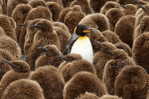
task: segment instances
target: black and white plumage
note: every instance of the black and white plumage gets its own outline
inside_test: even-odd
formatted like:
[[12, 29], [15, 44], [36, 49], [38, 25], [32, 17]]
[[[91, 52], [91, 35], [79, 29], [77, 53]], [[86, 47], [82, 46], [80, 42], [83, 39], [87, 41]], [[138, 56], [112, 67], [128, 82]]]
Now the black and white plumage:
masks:
[[72, 53], [79, 54], [83, 57], [82, 58], [90, 62], [91, 63], [93, 63], [93, 48], [90, 40], [88, 36], [87, 37], [87, 33], [91, 33], [92, 32], [92, 28], [89, 27], [84, 25], [79, 24], [76, 28], [74, 34], [72, 34], [72, 36], [69, 41], [67, 47], [66, 45], [66, 49], [64, 53], [64, 54], [68, 53]]

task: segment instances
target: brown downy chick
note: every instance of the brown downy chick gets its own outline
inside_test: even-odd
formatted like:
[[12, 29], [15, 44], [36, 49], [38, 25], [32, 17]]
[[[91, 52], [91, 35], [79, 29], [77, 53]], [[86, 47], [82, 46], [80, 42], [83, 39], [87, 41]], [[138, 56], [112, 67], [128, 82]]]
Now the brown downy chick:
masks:
[[145, 4], [147, 5], [140, 5], [138, 10], [137, 11], [135, 15], [136, 17], [135, 27], [137, 27], [140, 23], [142, 19], [144, 16], [148, 16], [149, 14], [149, 4]]
[[34, 36], [32, 45], [28, 56], [29, 57], [28, 59], [28, 63], [32, 66], [30, 67], [34, 67], [31, 69], [35, 69], [34, 68], [35, 61], [40, 54], [39, 51], [38, 47], [48, 45], [50, 44], [51, 46], [52, 44], [56, 45], [56, 46], [60, 51], [60, 42], [58, 38], [58, 36], [55, 31], [54, 32], [53, 26], [51, 21], [45, 19], [41, 19], [40, 21], [33, 25], [33, 27], [37, 29], [38, 30], [36, 34]]
[[0, 95], [1, 97], [3, 93], [8, 85], [12, 82], [17, 80], [22, 79], [28, 78], [28, 77], [30, 74], [30, 67], [25, 61], [19, 60], [12, 61], [2, 60], [1, 62], [5, 63], [6, 64], [7, 64], [12, 67], [12, 70], [9, 71], [5, 73], [6, 74], [2, 77], [0, 87]]
[[119, 37], [116, 33], [109, 30], [103, 32], [102, 33], [107, 40], [108, 41], [114, 44], [121, 42], [120, 38]]
[[113, 53], [112, 53], [114, 58], [113, 59], [108, 61], [105, 65], [103, 76], [103, 80], [105, 84], [109, 94], [114, 95], [114, 84], [117, 76], [120, 72], [122, 69], [123, 68], [128, 65], [134, 65], [135, 63], [133, 62], [125, 51], [117, 49], [118, 50], [113, 51]]
[[81, 95], [81, 94], [85, 94], [83, 93], [87, 92], [93, 93], [100, 97], [101, 96], [105, 94], [106, 92], [105, 87], [104, 89], [104, 85], [101, 81], [96, 75], [89, 72], [80, 72], [76, 74], [66, 83], [66, 84], [64, 88], [63, 94], [63, 98], [66, 99], [74, 99]]
[[60, 22], [64, 22], [64, 19], [67, 13], [73, 9], [70, 7], [65, 7], [67, 8], [63, 8], [61, 11], [59, 15], [58, 21]]
[[106, 12], [112, 8], [120, 8], [121, 7], [119, 3], [114, 1], [107, 1], [102, 7], [100, 11], [100, 13], [105, 14], [106, 14]]
[[80, 5], [83, 12], [87, 14], [89, 14], [93, 12], [93, 11], [90, 5], [88, 0], [75, 0], [71, 2], [70, 6], [76, 5]]
[[81, 95], [76, 99], [99, 99], [99, 97], [93, 93], [85, 92], [87, 93]]
[[123, 42], [119, 42], [114, 45], [119, 49], [123, 49], [131, 58], [132, 54], [132, 49], [128, 46], [129, 45]]
[[77, 11], [82, 12], [81, 6], [77, 5], [73, 5], [75, 6], [63, 8], [60, 13], [59, 16], [59, 17], [58, 21], [63, 22], [64, 22], [65, 16], [66, 16], [68, 12], [73, 11]]
[[91, 7], [92, 7], [94, 11], [98, 13], [98, 11], [99, 13], [101, 9], [107, 1], [116, 1], [117, 2], [119, 0], [90, 0]]
[[[27, 24], [28, 24], [30, 20], [33, 20], [39, 18], [43, 18], [48, 20], [52, 20], [52, 14], [50, 10], [46, 7], [38, 6], [38, 7], [31, 9], [28, 14], [26, 18], [24, 23]], [[22, 33], [21, 34], [19, 40], [21, 43], [22, 41], [22, 44], [20, 44], [24, 46], [25, 39], [26, 31]]]
[[7, 15], [10, 16], [11, 16], [12, 13], [15, 7], [19, 4], [27, 4], [28, 2], [28, 0], [7, 0]]
[[62, 6], [63, 7], [64, 6], [62, 0], [43, 0], [46, 2], [55, 2]]
[[100, 50], [99, 48], [98, 52], [96, 52], [94, 56], [94, 60], [93, 65], [94, 63], [97, 73], [97, 75], [101, 80], [103, 76], [103, 72], [106, 62], [107, 62], [111, 59], [112, 59], [113, 54], [112, 56], [111, 53], [111, 52], [116, 49], [117, 49], [112, 43], [108, 42], [102, 42], [104, 43], [100, 43], [102, 44], [97, 46], [100, 46]]
[[96, 13], [92, 14], [90, 14], [84, 17], [79, 23], [80, 24], [88, 25], [92, 27], [96, 28], [102, 32], [102, 31], [109, 30], [110, 29], [110, 25], [109, 20], [104, 14]]
[[25, 33], [26, 26], [25, 28], [24, 22], [26, 17], [28, 13], [31, 9], [32, 7], [30, 5], [26, 4], [18, 4], [14, 10], [13, 9], [12, 16], [16, 23], [16, 30], [15, 28], [18, 43], [20, 44], [21, 48], [23, 48], [23, 46], [21, 42], [23, 42], [21, 41], [23, 40], [19, 41], [20, 36], [24, 31]]
[[38, 67], [46, 65], [52, 65], [58, 67], [63, 61], [63, 56], [59, 49], [54, 45], [48, 45], [43, 48], [40, 48], [45, 51], [45, 54], [38, 57], [36, 61], [35, 62], [35, 67]]
[[70, 53], [72, 54], [68, 54], [64, 56], [64, 58], [66, 62], [70, 62], [80, 60], [83, 58], [78, 54], [76, 54]]
[[10, 52], [11, 55], [16, 59], [17, 59], [22, 56], [21, 49], [16, 41], [7, 36], [1, 36], [0, 39], [0, 49], [6, 50], [6, 51]]
[[145, 82], [146, 80], [146, 74], [147, 74], [144, 69], [145, 68], [143, 68], [140, 66], [128, 66], [122, 69], [122, 70], [117, 77], [115, 83], [115, 94], [124, 99], [146, 99], [147, 97], [147, 89], [145, 88], [146, 84]]
[[45, 45], [52, 44], [56, 45], [59, 50], [60, 48], [60, 44], [57, 33], [55, 32], [51, 21], [45, 19], [41, 19], [40, 21], [33, 25], [33, 27], [37, 29], [38, 30], [36, 34], [34, 35], [33, 42], [33, 47], [37, 45], [44, 46]]
[[28, 5], [29, 3], [32, 7], [33, 8], [37, 8], [35, 7], [41, 6], [46, 7], [46, 2], [43, 0], [29, 0], [29, 1]]
[[59, 17], [59, 15], [62, 9], [63, 9], [61, 5], [55, 2], [47, 2], [46, 4], [49, 9], [52, 13], [52, 19], [55, 21], [57, 21]]
[[133, 34], [135, 26], [135, 16], [129, 15], [125, 16], [124, 16], [120, 18], [118, 22], [117, 22], [115, 26], [115, 30], [114, 30], [116, 34], [120, 37], [121, 40], [126, 43], [131, 47], [132, 47], [133, 39]]
[[73, 0], [62, 0], [63, 6], [65, 7], [69, 7], [71, 3]]
[[123, 10], [125, 15], [135, 15], [137, 11], [137, 6], [133, 4], [127, 4], [123, 6]]
[[72, 54], [68, 54], [63, 57], [64, 61], [64, 62], [61, 63], [58, 68], [59, 71], [63, 71], [62, 70], [67, 64], [72, 62], [75, 61], [81, 60], [83, 58], [79, 55], [81, 54], [76, 54], [70, 53]]
[[107, 11], [105, 15], [108, 17], [110, 24], [111, 30], [114, 31], [116, 23], [117, 23], [122, 16], [124, 16], [124, 15], [123, 11], [119, 8], [111, 8], [111, 9]]
[[141, 20], [139, 25], [138, 26], [137, 28], [136, 26], [136, 31], [134, 33], [134, 39], [138, 38], [137, 37], [145, 32], [149, 32], [149, 27], [148, 29], [149, 21], [149, 16], [144, 16]]
[[52, 66], [46, 66], [44, 67], [40, 67], [37, 69], [36, 70], [36, 71], [31, 74], [30, 79], [34, 80], [38, 82], [42, 88], [44, 93], [45, 99], [63, 99], [63, 95], [61, 94], [63, 94], [64, 80], [61, 75], [57, 70], [58, 69]]
[[107, 95], [104, 95], [98, 99], [123, 99], [117, 96]]
[[50, 10], [46, 7], [40, 6], [37, 7], [32, 9], [31, 9], [28, 14], [25, 21], [26, 22], [30, 20], [32, 20], [38, 18], [42, 18], [50, 20], [52, 20], [52, 14]]
[[60, 45], [62, 46], [60, 46], [62, 53], [63, 53], [67, 44], [69, 39], [71, 38], [71, 34], [68, 32], [59, 27], [54, 27], [54, 29], [56, 32], [60, 41]]
[[68, 41], [71, 36], [69, 29], [64, 23], [60, 22], [53, 22], [53, 25], [54, 29], [56, 32], [59, 38], [61, 47], [61, 52], [63, 52], [65, 47], [66, 46]]
[[70, 33], [69, 30], [69, 28], [62, 22], [53, 22], [53, 26], [56, 27], [58, 27], [64, 30], [65, 31]]
[[89, 36], [90, 37], [93, 48], [94, 52], [95, 52], [99, 51], [99, 47], [97, 43], [96, 45], [96, 42], [104, 42], [108, 40], [104, 37], [104, 36], [100, 31], [95, 29], [96, 30], [92, 32]]
[[31, 21], [29, 21], [29, 23], [27, 25], [26, 30], [25, 41], [23, 50], [24, 50], [25, 55], [28, 55], [30, 51], [33, 41], [34, 36], [37, 32], [39, 30], [35, 29], [37, 28], [31, 27], [41, 20], [41, 18], [36, 18], [38, 19], [35, 19]]
[[12, 23], [12, 20], [14, 20], [10, 17], [4, 15], [0, 15], [0, 26], [2, 27], [6, 34], [8, 36], [15, 40], [17, 40], [15, 30], [15, 26], [13, 24], [15, 23]]
[[74, 75], [79, 72], [83, 71], [90, 72], [94, 74], [96, 74], [96, 69], [95, 71], [94, 65], [90, 64], [88, 61], [84, 60], [76, 60], [78, 61], [74, 61], [67, 64], [61, 68], [59, 72], [61, 73], [64, 78], [65, 82], [69, 81], [73, 76]]
[[45, 99], [43, 94], [43, 90], [42, 89], [38, 83], [34, 81], [26, 79], [23, 79], [15, 81], [11, 83], [10, 83], [8, 87], [5, 89], [4, 94], [3, 94], [1, 99]]
[[137, 64], [141, 66], [146, 69], [146, 70], [149, 74], [149, 65], [148, 67], [149, 63], [148, 59], [149, 55], [148, 51], [149, 47], [148, 45], [149, 43], [149, 32], [147, 32], [140, 35], [140, 36], [135, 39], [132, 50], [132, 54], [133, 58]]
[[11, 68], [8, 64], [1, 62], [1, 60], [4, 60], [5, 59], [10, 61], [14, 59], [14, 58], [8, 51], [1, 49], [0, 49], [0, 81], [1, 79], [5, 73], [9, 71], [10, 69], [11, 71]]
[[3, 60], [1, 60], [5, 62], [3, 63], [6, 63], [10, 65], [13, 69], [15, 72], [22, 73], [26, 73], [30, 72], [30, 68], [29, 63], [28, 65], [25, 61], [21, 60], [15, 60], [11, 62]]
[[[82, 18], [86, 16], [85, 15], [81, 10], [82, 9], [78, 10], [75, 10], [75, 8], [71, 11], [70, 11], [65, 15], [64, 22], [68, 27], [70, 31], [70, 33], [73, 33], [75, 28], [79, 23]], [[76, 18], [76, 16], [77, 16], [77, 17]]]

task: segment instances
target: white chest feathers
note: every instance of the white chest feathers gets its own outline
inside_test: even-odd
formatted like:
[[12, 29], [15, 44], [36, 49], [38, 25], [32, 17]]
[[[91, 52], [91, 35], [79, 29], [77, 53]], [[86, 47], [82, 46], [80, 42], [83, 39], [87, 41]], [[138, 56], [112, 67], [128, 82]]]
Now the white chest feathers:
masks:
[[93, 50], [92, 45], [89, 38], [86, 36], [84, 37], [80, 37], [76, 40], [72, 46], [71, 51], [70, 53], [74, 53], [79, 54], [83, 57], [82, 58], [90, 62], [91, 63], [93, 63]]

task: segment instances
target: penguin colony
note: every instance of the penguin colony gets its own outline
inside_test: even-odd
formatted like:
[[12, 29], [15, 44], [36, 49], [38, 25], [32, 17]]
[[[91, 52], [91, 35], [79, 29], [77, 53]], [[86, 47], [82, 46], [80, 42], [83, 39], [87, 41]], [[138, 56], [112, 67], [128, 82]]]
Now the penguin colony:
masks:
[[0, 99], [149, 99], [149, 0], [0, 0]]

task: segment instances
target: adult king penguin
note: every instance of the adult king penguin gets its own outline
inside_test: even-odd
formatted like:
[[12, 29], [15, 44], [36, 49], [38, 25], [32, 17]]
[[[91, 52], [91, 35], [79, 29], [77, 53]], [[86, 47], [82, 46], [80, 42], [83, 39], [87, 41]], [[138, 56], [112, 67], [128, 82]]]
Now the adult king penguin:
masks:
[[79, 54], [83, 57], [82, 58], [90, 62], [91, 63], [93, 63], [93, 48], [90, 40], [88, 36], [87, 35], [87, 34], [92, 32], [93, 29], [85, 25], [80, 24], [75, 28], [74, 32], [71, 37], [69, 41], [68, 40], [68, 45], [66, 47], [66, 51], [65, 49], [64, 54], [68, 53], [72, 53]]

